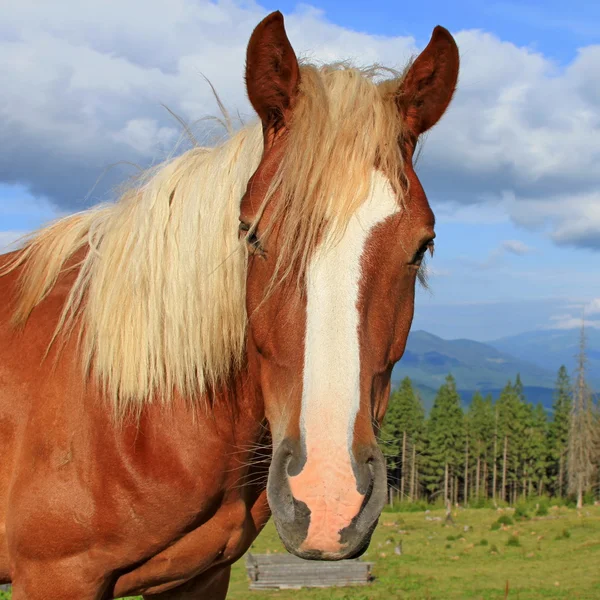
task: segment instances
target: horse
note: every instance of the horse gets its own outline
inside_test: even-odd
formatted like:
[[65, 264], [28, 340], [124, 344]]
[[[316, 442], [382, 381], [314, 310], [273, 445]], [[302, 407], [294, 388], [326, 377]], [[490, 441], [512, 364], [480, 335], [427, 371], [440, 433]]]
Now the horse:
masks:
[[459, 60], [457, 45], [446, 28], [436, 27], [425, 50], [401, 72], [339, 64], [319, 66], [299, 62], [287, 37], [281, 12], [267, 16], [253, 31], [247, 49], [245, 77], [248, 99], [259, 117], [213, 148], [194, 148], [150, 170], [115, 201], [62, 218], [31, 235], [21, 248], [0, 257], [0, 582], [13, 582], [13, 600], [97, 600], [133, 595], [155, 600], [226, 597], [231, 564], [246, 552], [271, 515], [286, 550], [306, 559], [335, 560], [357, 557], [366, 549], [386, 500], [386, 470], [376, 435], [387, 405], [392, 367], [402, 356], [413, 316], [415, 288], [427, 251], [433, 252], [434, 216], [412, 163], [419, 137], [439, 121], [449, 105], [457, 83]]

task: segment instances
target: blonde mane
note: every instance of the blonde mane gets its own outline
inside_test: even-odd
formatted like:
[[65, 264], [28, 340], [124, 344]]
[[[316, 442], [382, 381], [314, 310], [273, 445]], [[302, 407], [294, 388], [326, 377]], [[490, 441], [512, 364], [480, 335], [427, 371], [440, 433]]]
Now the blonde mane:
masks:
[[[21, 285], [14, 321], [21, 326], [82, 251], [79, 270], [56, 327], [55, 336], [67, 337], [79, 322], [85, 373], [95, 372], [119, 415], [157, 399], [168, 404], [175, 390], [189, 398], [198, 398], [243, 363], [246, 325], [245, 290], [246, 251], [238, 239], [239, 205], [248, 181], [260, 163], [263, 149], [262, 126], [257, 122], [235, 133], [228, 141], [212, 149], [196, 148], [146, 173], [142, 181], [113, 204], [98, 207], [64, 218], [35, 234], [0, 275], [22, 266]], [[284, 156], [264, 201], [264, 206], [277, 193], [273, 222], [277, 222], [282, 243], [276, 270], [279, 282], [295, 269], [303, 273], [311, 252], [325, 228], [339, 234], [366, 196], [374, 164], [386, 173], [400, 196], [405, 188], [400, 142], [403, 132], [395, 101], [402, 75], [378, 82], [386, 69], [356, 69], [344, 65], [306, 66], [301, 67], [301, 87], [288, 132]]]

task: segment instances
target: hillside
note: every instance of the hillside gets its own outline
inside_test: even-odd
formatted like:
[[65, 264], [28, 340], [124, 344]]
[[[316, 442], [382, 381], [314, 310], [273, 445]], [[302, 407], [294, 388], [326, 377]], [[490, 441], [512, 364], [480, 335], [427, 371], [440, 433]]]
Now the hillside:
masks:
[[489, 392], [496, 396], [509, 380], [514, 380], [516, 374], [520, 373], [528, 400], [534, 402], [542, 402], [546, 408], [550, 408], [552, 401], [552, 394], [557, 367], [548, 369], [525, 359], [510, 354], [490, 345], [465, 339], [447, 340], [423, 331], [412, 331], [409, 336], [405, 353], [403, 357], [393, 370], [392, 381], [397, 384], [404, 376], [409, 376], [422, 395], [426, 408], [430, 407], [436, 392], [449, 372], [453, 374], [465, 405], [469, 403], [473, 393], [478, 390], [485, 394]]
[[[512, 336], [489, 342], [489, 345], [500, 351], [549, 369], [554, 372], [564, 363], [572, 375], [576, 365], [576, 357], [578, 353], [580, 332], [577, 328], [570, 330], [546, 330], [534, 331]], [[587, 368], [589, 381], [596, 389], [600, 389], [600, 329], [590, 327], [586, 331], [586, 354], [588, 359]]]

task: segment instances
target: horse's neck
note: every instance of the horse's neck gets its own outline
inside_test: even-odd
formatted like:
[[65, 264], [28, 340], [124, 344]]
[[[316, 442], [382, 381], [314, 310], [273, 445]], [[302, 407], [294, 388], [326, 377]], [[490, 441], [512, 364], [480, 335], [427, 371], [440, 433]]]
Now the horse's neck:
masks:
[[[72, 268], [59, 276], [55, 284], [40, 303], [35, 307], [22, 327], [14, 327], [13, 322], [15, 311], [21, 292], [20, 280], [22, 276], [25, 265], [21, 265], [0, 276], [0, 325], [2, 329], [0, 335], [5, 338], [15, 335], [14, 341], [24, 343], [27, 348], [28, 358], [32, 363], [39, 364], [44, 358], [61, 314], [68, 295], [77, 275], [77, 269]], [[0, 256], [0, 272], [13, 262], [18, 253], [14, 252]]]
[[[180, 405], [191, 408], [193, 415], [198, 416], [208, 411], [212, 417], [240, 426], [248, 421], [262, 423], [264, 419], [264, 409], [259, 387], [251, 375], [244, 357], [243, 366], [218, 385], [211, 388], [199, 398], [191, 399], [180, 398]], [[62, 272], [56, 283], [46, 296], [32, 312], [23, 331], [19, 335], [24, 336], [38, 348], [32, 360], [43, 360], [54, 333], [65, 303], [79, 270], [75, 265], [83, 258], [85, 250], [81, 250], [69, 261], [68, 268]], [[20, 266], [0, 278], [0, 320], [8, 330], [12, 329], [10, 322], [16, 300], [20, 291], [19, 281], [24, 267]], [[76, 342], [78, 335], [78, 325], [71, 333], [71, 339], [64, 350], [77, 353]], [[0, 269], [15, 258], [15, 253], [0, 255]], [[54, 344], [45, 360], [53, 358], [60, 344]]]

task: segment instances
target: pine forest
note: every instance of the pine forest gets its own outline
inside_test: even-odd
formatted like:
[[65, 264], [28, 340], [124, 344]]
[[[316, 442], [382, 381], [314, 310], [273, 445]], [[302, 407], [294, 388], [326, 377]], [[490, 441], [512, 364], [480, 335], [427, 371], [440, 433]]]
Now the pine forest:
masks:
[[379, 439], [388, 464], [389, 504], [421, 506], [425, 503], [466, 506], [516, 504], [520, 501], [543, 496], [565, 499], [580, 507], [585, 503], [594, 503], [600, 496], [600, 418], [598, 404], [586, 382], [584, 337], [583, 332], [577, 371], [571, 377], [563, 365], [557, 373], [552, 410], [547, 412], [541, 404], [535, 406], [528, 402], [519, 376], [507, 383], [497, 399], [475, 393], [468, 408], [464, 408], [453, 377], [449, 375], [438, 391], [432, 408], [427, 416], [417, 392], [407, 376], [392, 394]]

